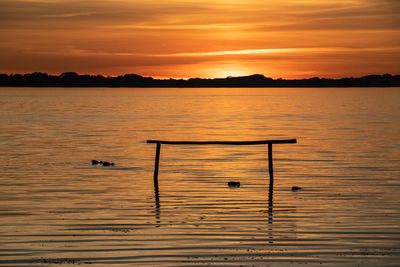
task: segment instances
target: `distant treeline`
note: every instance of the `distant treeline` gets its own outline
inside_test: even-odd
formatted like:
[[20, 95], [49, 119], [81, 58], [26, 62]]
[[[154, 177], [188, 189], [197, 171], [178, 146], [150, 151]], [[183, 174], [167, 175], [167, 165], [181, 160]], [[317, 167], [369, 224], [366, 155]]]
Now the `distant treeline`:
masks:
[[66, 72], [59, 75], [49, 75], [46, 73], [37, 72], [28, 74], [0, 74], [0, 86], [19, 87], [400, 87], [400, 75], [392, 75], [388, 74], [380, 75], [372, 75], [356, 78], [341, 78], [337, 79], [323, 78], [294, 79], [290, 80], [269, 78], [259, 74], [249, 76], [220, 78], [207, 79], [203, 78], [177, 79], [157, 79], [150, 77], [145, 77], [135, 74], [128, 74], [119, 76], [107, 77], [100, 75], [80, 75], [74, 72]]

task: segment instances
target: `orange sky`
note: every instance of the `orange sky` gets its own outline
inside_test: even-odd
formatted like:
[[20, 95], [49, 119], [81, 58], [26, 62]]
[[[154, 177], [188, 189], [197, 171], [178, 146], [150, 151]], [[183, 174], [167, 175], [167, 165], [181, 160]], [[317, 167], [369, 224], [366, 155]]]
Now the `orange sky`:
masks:
[[333, 1], [311, 0], [282, 1], [278, 0], [213, 0], [166, 0], [162, 1], [132, 0], [106, 0], [88, 1], [66, 0], [0, 0], [0, 73], [21, 73], [39, 71], [55, 74], [67, 71], [95, 74], [112, 75], [131, 73], [156, 77], [225, 77], [260, 73], [270, 77], [297, 78], [319, 76], [332, 77], [387, 73], [400, 74], [400, 0], [337, 0]]

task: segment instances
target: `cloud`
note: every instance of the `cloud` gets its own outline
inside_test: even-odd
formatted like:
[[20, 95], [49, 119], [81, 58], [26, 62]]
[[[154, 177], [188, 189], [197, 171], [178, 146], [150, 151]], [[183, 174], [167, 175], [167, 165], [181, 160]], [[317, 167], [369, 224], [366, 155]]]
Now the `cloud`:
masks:
[[39, 27], [46, 28], [109, 27], [139, 29], [182, 29], [204, 29], [217, 26], [228, 30], [232, 25], [236, 27], [240, 25], [247, 28], [255, 26], [260, 30], [288, 30], [337, 29], [379, 27], [399, 28], [399, 5], [397, 1], [374, 1], [370, 0], [358, 1], [273, 1], [238, 1], [234, 2], [222, 1], [217, 2], [205, 1], [118, 1], [104, 0], [92, 1], [62, 0], [54, 1], [2, 0], [0, 4], [0, 22], [8, 27], [33, 29]]
[[103, 0], [95, 1], [79, 1], [73, 0], [67, 1], [63, 0], [55, 1], [51, 1], [3, 0], [0, 4], [0, 21], [9, 27], [33, 29], [38, 27], [47, 28], [61, 28], [65, 29], [79, 26], [84, 28], [91, 27], [95, 28], [113, 25], [121, 25], [140, 23], [166, 22], [167, 18], [171, 17], [171, 20], [176, 20], [177, 15], [191, 14], [203, 12], [210, 12], [211, 8], [203, 5], [183, 4], [177, 4], [173, 2], [166, 4], [151, 2], [144, 3], [140, 1], [107, 1]]
[[[375, 63], [392, 70], [395, 63], [399, 61], [400, 33], [399, 0], [342, 0], [332, 1], [302, 0], [284, 1], [276, 0], [262, 1], [216, 0], [167, 0], [157, 1], [121, 0], [117, 1], [109, 0], [88, 1], [66, 0], [1, 0], [0, 5], [0, 52], [2, 56], [0, 71], [29, 70], [34, 71], [43, 69], [57, 71], [69, 66], [79, 71], [105, 73], [119, 71], [125, 72], [142, 69], [166, 72], [165, 67], [197, 66], [202, 68], [204, 64], [247, 64], [255, 64], [259, 69], [263, 63], [267, 71], [271, 67], [282, 70], [283, 65], [292, 72], [300, 65], [308, 71], [315, 69], [322, 64], [318, 57], [335, 62], [339, 58], [342, 63], [334, 66], [353, 65], [353, 62], [362, 62], [359, 68], [374, 69], [364, 63], [373, 64], [372, 58], [383, 61]], [[297, 62], [304, 61], [304, 65]]]

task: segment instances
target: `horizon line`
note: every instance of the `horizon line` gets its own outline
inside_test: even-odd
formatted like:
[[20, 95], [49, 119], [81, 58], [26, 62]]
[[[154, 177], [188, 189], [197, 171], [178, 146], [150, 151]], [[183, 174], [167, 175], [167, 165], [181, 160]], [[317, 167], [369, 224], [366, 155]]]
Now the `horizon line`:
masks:
[[256, 73], [245, 75], [230, 75], [223, 77], [185, 77], [187, 78], [179, 77], [171, 77], [149, 76], [144, 76], [140, 74], [136, 73], [128, 73], [113, 75], [107, 75], [96, 73], [97, 74], [89, 73], [80, 73], [73, 71], [65, 71], [57, 74], [44, 72], [40, 71], [32, 71], [34, 72], [18, 73], [6, 73], [0, 72], [0, 75], [5, 75], [9, 76], [16, 75], [45, 74], [49, 76], [61, 76], [68, 73], [73, 75], [75, 74], [79, 76], [101, 76], [105, 78], [111, 78], [122, 77], [128, 75], [135, 75], [139, 76], [143, 78], [151, 78], [157, 80], [179, 80], [202, 79], [218, 79], [241, 78], [255, 76], [263, 76], [264, 78], [276, 80], [300, 80], [317, 78], [322, 79], [331, 79], [336, 80], [340, 79], [353, 78], [357, 79], [369, 76], [382, 76], [386, 75], [395, 76], [400, 76], [400, 74], [385, 73], [379, 74], [375, 73], [365, 74], [358, 76], [347, 76], [335, 77], [313, 76], [307, 77], [285, 78], [281, 77], [277, 78], [273, 78], [260, 73]]

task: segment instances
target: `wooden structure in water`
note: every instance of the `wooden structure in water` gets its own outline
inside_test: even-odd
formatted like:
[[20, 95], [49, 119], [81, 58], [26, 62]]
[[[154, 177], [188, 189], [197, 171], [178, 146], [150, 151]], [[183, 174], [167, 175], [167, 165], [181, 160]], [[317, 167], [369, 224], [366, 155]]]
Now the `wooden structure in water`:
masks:
[[158, 187], [158, 178], [160, 157], [161, 147], [162, 144], [175, 145], [237, 145], [268, 145], [268, 166], [270, 182], [269, 185], [269, 190], [272, 191], [273, 189], [273, 178], [274, 180], [273, 171], [273, 165], [272, 148], [274, 144], [290, 144], [297, 143], [297, 139], [287, 139], [285, 140], [269, 140], [247, 141], [173, 141], [151, 140], [147, 140], [147, 143], [156, 144], [156, 150], [154, 170], [154, 184], [157, 189]]
[[161, 211], [159, 192], [158, 178], [160, 158], [161, 146], [162, 144], [175, 145], [268, 145], [268, 165], [269, 175], [270, 181], [269, 180], [268, 204], [268, 214], [269, 236], [269, 243], [273, 243], [272, 229], [273, 219], [273, 186], [274, 182], [273, 169], [273, 165], [272, 148], [274, 144], [290, 144], [297, 143], [297, 139], [288, 139], [284, 140], [269, 140], [247, 141], [173, 141], [151, 140], [147, 140], [147, 143], [156, 144], [156, 150], [154, 170], [154, 181], [155, 207], [156, 227], [160, 227], [161, 221], [160, 217]]

